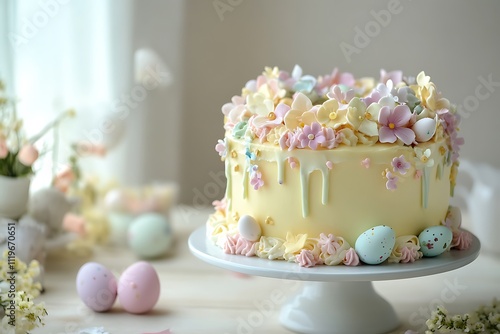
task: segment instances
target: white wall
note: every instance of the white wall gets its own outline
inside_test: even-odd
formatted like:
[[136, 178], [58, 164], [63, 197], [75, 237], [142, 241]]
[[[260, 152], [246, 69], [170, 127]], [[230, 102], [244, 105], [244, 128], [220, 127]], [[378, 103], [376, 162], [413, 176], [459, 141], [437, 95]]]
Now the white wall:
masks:
[[[193, 202], [194, 188], [204, 192], [204, 187], [213, 181], [208, 173], [222, 170], [223, 166], [214, 150], [215, 141], [223, 136], [221, 105], [237, 94], [248, 79], [254, 78], [267, 66], [277, 66], [290, 71], [297, 62], [306, 72], [316, 75], [329, 73], [334, 66], [359, 76], [378, 76], [379, 69], [402, 69], [407, 75], [415, 75], [421, 70], [425, 70], [445, 96], [455, 103], [474, 102], [474, 98], [466, 98], [474, 95], [480, 77], [487, 79], [490, 74], [497, 84], [492, 93], [481, 87], [480, 94], [490, 93], [489, 97], [481, 100], [478, 105], [462, 123], [462, 133], [466, 140], [463, 150], [463, 157], [487, 162], [500, 167], [500, 151], [497, 146], [500, 141], [500, 21], [500, 1], [417, 1], [401, 0], [397, 8], [400, 12], [392, 16], [386, 27], [381, 27], [379, 34], [371, 38], [368, 44], [348, 62], [340, 47], [342, 41], [354, 46], [355, 28], [365, 29], [367, 23], [375, 20], [370, 11], [388, 10], [388, 1], [309, 1], [222, 0], [223, 3], [240, 3], [222, 14], [221, 21], [211, 1], [187, 1], [184, 29], [184, 59], [183, 116], [182, 201]], [[158, 31], [158, 39], [164, 33]]]

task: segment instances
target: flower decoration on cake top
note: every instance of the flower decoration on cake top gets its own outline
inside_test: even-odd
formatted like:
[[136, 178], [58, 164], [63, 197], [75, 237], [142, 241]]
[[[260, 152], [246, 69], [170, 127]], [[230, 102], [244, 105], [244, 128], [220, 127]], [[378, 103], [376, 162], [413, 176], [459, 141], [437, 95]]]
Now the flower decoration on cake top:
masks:
[[[422, 143], [446, 137], [450, 152], [449, 159], [451, 163], [456, 162], [463, 139], [457, 136], [458, 126], [460, 119], [455, 106], [442, 96], [428, 76], [422, 71], [415, 77], [406, 77], [399, 71], [388, 72], [381, 70], [379, 83], [373, 78], [363, 78], [357, 79], [350, 73], [341, 73], [336, 67], [330, 75], [315, 77], [303, 74], [301, 67], [296, 65], [291, 74], [276, 68], [267, 68], [257, 79], [248, 81], [239, 96], [234, 96], [230, 102], [223, 105], [222, 110], [225, 117], [225, 131], [236, 139], [242, 139], [279, 146], [284, 150], [305, 149], [316, 150], [333, 149], [341, 145], [349, 146], [383, 144], [394, 144], [415, 147]], [[221, 156], [225, 155], [223, 144], [219, 142], [217, 150]]]

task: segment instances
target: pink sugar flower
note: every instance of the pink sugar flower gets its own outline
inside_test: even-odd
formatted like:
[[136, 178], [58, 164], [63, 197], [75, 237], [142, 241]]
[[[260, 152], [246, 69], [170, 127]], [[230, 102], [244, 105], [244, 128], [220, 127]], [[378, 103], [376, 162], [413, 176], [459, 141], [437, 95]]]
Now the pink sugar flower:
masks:
[[418, 248], [405, 246], [401, 248], [401, 257], [400, 262], [403, 263], [412, 263], [419, 259], [423, 255], [416, 249]]
[[453, 231], [452, 247], [457, 249], [460, 250], [465, 250], [469, 248], [472, 242], [472, 235], [467, 231], [461, 229], [457, 229], [459, 230]]
[[300, 143], [299, 137], [302, 133], [302, 128], [298, 128], [294, 131], [286, 131], [280, 138], [279, 143], [282, 150], [285, 150], [287, 147], [289, 151], [290, 151], [296, 148], [302, 148], [301, 141]]
[[342, 138], [341, 133], [337, 132], [333, 129], [329, 127], [323, 129], [323, 133], [325, 138], [325, 141], [320, 145], [323, 147], [330, 149], [335, 148], [342, 142]]
[[365, 159], [361, 161], [361, 165], [368, 169], [369, 167], [370, 169], [371, 159], [369, 158], [365, 158]]
[[275, 110], [267, 115], [259, 115], [252, 119], [252, 124], [256, 129], [263, 128], [267, 128], [271, 129], [283, 123], [285, 114], [291, 109], [288, 105], [281, 103], [277, 105]]
[[327, 236], [323, 233], [320, 234], [320, 240], [319, 238], [318, 245], [320, 246], [322, 253], [326, 254], [331, 255], [335, 254], [336, 252], [341, 246], [334, 235], [330, 234]]
[[387, 177], [386, 188], [389, 190], [393, 190], [397, 189], [397, 185], [398, 177], [391, 172], [390, 171], [386, 171], [386, 179]]
[[221, 157], [225, 157], [227, 153], [225, 140], [223, 140], [219, 139], [217, 145], [216, 143], [215, 149]]
[[406, 127], [408, 124], [412, 115], [408, 105], [398, 105], [392, 111], [389, 107], [385, 106], [380, 109], [379, 118], [379, 122], [382, 126], [379, 131], [379, 140], [383, 143], [394, 143], [398, 138], [403, 141], [406, 145], [410, 145], [415, 139], [415, 133], [410, 129]]
[[309, 146], [311, 149], [316, 150], [318, 146], [326, 141], [326, 139], [323, 132], [322, 127], [319, 123], [315, 122], [310, 125], [305, 125], [302, 132], [298, 138], [300, 141], [302, 146], [305, 147]]
[[404, 176], [410, 167], [411, 166], [410, 163], [405, 160], [404, 155], [399, 156], [401, 157], [396, 157], [392, 160], [391, 164], [395, 173], [399, 173]]
[[220, 200], [216, 200], [212, 202], [212, 206], [213, 205], [215, 210], [225, 212], [225, 211], [227, 207], [227, 200], [225, 196], [224, 198], [219, 201]]
[[387, 72], [383, 69], [381, 69], [380, 72], [380, 82], [386, 84], [388, 80], [392, 80], [393, 84], [396, 85], [400, 83], [402, 81], [403, 77], [402, 71], [397, 71], [399, 70]]
[[251, 185], [256, 191], [264, 185], [264, 181], [262, 179], [262, 174], [256, 169], [255, 169], [251, 172], [251, 176], [250, 183]]
[[341, 86], [336, 85], [332, 87], [330, 91], [327, 95], [330, 99], [334, 99], [338, 101], [340, 106], [339, 108], [342, 109], [342, 106], [348, 105], [351, 100], [355, 97], [355, 91], [351, 89], [346, 91], [342, 91], [340, 87]]

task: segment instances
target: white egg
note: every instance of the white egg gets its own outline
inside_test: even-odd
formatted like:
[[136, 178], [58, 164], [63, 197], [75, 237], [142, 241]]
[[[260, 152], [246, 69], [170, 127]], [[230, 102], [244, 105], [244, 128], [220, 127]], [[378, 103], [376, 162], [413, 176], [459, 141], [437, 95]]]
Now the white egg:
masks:
[[420, 251], [427, 257], [432, 257], [437, 256], [441, 254], [449, 248], [452, 241], [453, 235], [452, 231], [448, 227], [444, 226], [433, 226], [426, 229], [420, 233], [419, 238], [420, 243], [421, 247]]
[[256, 241], [260, 238], [261, 234], [261, 227], [253, 217], [248, 215], [244, 215], [239, 219], [238, 224], [238, 230], [240, 235], [244, 238], [250, 241]]
[[412, 126], [412, 130], [415, 132], [416, 138], [417, 142], [426, 142], [430, 140], [434, 135], [436, 130], [436, 120], [432, 118], [423, 118], [419, 120]]
[[384, 225], [376, 226], [362, 233], [357, 239], [355, 245], [355, 250], [361, 261], [367, 264], [379, 264], [385, 261], [390, 256], [395, 244], [395, 232], [391, 227]]

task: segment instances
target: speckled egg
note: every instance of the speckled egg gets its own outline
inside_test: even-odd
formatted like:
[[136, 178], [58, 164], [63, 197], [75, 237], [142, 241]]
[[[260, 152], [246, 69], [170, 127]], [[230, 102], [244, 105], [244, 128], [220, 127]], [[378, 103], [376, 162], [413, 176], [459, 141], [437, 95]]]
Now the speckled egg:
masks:
[[427, 228], [420, 233], [419, 238], [420, 243], [421, 247], [420, 251], [427, 257], [432, 257], [437, 256], [441, 254], [449, 248], [453, 237], [452, 231], [448, 227], [444, 226], [434, 226]]
[[433, 136], [435, 134], [436, 128], [436, 120], [432, 118], [423, 118], [419, 120], [412, 126], [412, 130], [415, 132], [416, 140], [419, 142], [426, 142], [430, 140]]
[[165, 255], [172, 243], [173, 237], [170, 224], [165, 216], [155, 213], [148, 213], [141, 215], [132, 221], [128, 230], [128, 244], [135, 254], [141, 258], [156, 258]]
[[261, 227], [253, 217], [248, 215], [244, 215], [239, 219], [238, 224], [238, 230], [240, 235], [244, 238], [250, 241], [258, 241], [261, 235]]
[[367, 264], [379, 264], [385, 261], [390, 255], [395, 244], [395, 233], [393, 229], [388, 226], [380, 225], [381, 226], [376, 226], [362, 233], [357, 239], [355, 243], [355, 250], [361, 261]]
[[97, 312], [101, 312], [108, 311], [113, 305], [117, 296], [117, 282], [115, 277], [109, 269], [98, 263], [90, 262], [83, 265], [78, 272], [76, 279], [76, 284], [77, 292], [81, 300], [91, 309]]
[[153, 266], [146, 262], [142, 261], [132, 265], [125, 270], [119, 280], [118, 287], [118, 296], [121, 306], [128, 312], [136, 314], [140, 314], [148, 312], [154, 307], [158, 300], [160, 295], [160, 283], [158, 275]]

